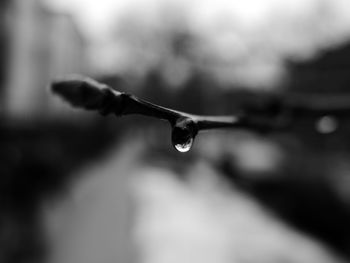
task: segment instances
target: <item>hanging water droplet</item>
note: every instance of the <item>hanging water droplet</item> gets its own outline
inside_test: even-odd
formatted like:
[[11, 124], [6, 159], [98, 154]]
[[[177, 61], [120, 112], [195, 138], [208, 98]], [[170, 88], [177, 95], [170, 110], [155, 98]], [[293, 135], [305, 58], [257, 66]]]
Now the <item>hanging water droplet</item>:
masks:
[[175, 144], [174, 147], [180, 152], [185, 153], [183, 152], [188, 152], [191, 148], [193, 144], [193, 138], [189, 138], [186, 142], [182, 143]]
[[190, 118], [182, 118], [177, 121], [173, 127], [172, 134], [172, 143], [175, 149], [182, 153], [187, 152], [190, 150], [193, 144], [195, 136], [196, 136], [198, 130], [196, 125], [194, 121]]

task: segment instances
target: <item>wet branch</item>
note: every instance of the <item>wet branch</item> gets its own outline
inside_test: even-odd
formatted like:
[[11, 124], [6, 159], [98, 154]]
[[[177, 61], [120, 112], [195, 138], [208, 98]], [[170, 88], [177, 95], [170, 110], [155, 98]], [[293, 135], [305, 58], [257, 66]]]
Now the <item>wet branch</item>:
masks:
[[163, 107], [138, 98], [136, 96], [117, 91], [106, 85], [89, 78], [80, 76], [72, 76], [60, 80], [54, 81], [51, 86], [53, 92], [62, 97], [67, 101], [74, 106], [86, 109], [99, 111], [102, 115], [113, 114], [120, 116], [135, 114], [143, 115], [168, 121], [172, 128], [172, 142], [175, 148], [181, 151], [187, 151], [191, 146], [195, 137], [199, 131], [210, 129], [225, 128], [235, 128], [246, 129], [254, 131], [265, 132], [281, 131], [286, 130], [292, 126], [295, 119], [300, 116], [316, 116], [350, 114], [350, 98], [332, 98], [310, 97], [294, 96], [286, 98], [275, 98], [270, 100], [263, 108], [253, 112], [248, 109], [243, 109], [231, 116], [204, 116], [191, 114]]

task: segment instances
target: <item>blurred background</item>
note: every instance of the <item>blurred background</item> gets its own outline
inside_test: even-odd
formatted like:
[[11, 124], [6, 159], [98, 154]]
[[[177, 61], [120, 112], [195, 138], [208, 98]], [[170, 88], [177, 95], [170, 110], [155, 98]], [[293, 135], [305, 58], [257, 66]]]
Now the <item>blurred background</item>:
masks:
[[117, 118], [113, 116], [103, 117], [95, 113], [72, 108], [49, 92], [48, 85], [53, 79], [69, 74], [83, 74], [163, 106], [198, 114], [218, 115], [231, 114], [248, 105], [256, 110], [265, 106], [268, 96], [298, 96], [305, 99], [314, 96], [350, 98], [350, 3], [346, 0], [175, 0], [3, 0], [0, 4], [0, 253], [0, 262], [38, 262], [61, 263], [118, 262], [157, 263], [188, 262], [194, 263], [307, 262], [348, 262], [350, 257], [350, 115], [313, 117], [301, 116], [289, 131], [279, 134], [259, 134], [253, 131], [222, 130], [199, 134], [190, 153], [180, 154], [171, 146], [169, 125], [161, 121], [137, 116]]

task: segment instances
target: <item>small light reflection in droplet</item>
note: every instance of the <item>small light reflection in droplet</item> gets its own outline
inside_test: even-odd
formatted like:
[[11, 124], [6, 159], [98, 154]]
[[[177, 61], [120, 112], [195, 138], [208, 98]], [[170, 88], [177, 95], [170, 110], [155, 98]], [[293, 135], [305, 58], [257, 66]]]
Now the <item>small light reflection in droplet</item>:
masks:
[[328, 116], [324, 116], [317, 120], [316, 124], [316, 128], [319, 133], [328, 134], [336, 131], [338, 127], [338, 121], [335, 117], [327, 115]]
[[183, 153], [188, 152], [191, 148], [193, 144], [193, 138], [189, 138], [186, 142], [180, 144], [179, 142], [179, 144], [175, 144], [174, 146], [178, 151]]

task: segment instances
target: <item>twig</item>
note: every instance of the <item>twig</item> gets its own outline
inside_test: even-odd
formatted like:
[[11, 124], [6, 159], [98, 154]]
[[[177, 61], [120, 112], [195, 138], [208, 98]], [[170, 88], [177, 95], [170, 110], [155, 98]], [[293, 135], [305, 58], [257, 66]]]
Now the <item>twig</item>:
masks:
[[112, 113], [118, 116], [122, 116], [132, 114], [138, 114], [152, 117], [168, 121], [171, 125], [172, 129], [172, 142], [175, 148], [180, 151], [188, 151], [191, 147], [194, 139], [198, 132], [203, 130], [221, 128], [241, 128], [265, 132], [285, 130], [291, 126], [295, 117], [301, 114], [321, 115], [328, 114], [337, 113], [345, 110], [350, 111], [350, 104], [342, 103], [335, 103], [330, 104], [325, 101], [315, 99], [311, 102], [303, 98], [289, 99], [291, 100], [276, 99], [267, 104], [265, 108], [253, 114], [248, 110], [244, 109], [232, 116], [203, 116], [190, 114], [163, 107], [138, 98], [136, 96], [117, 91], [106, 85], [89, 78], [80, 76], [72, 76], [56, 81], [54, 81], [51, 86], [53, 92], [59, 95], [69, 102], [74, 106], [83, 108], [87, 110], [96, 110], [105, 115]]

